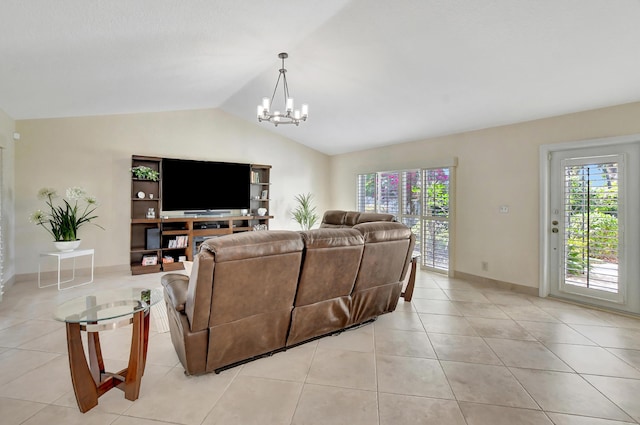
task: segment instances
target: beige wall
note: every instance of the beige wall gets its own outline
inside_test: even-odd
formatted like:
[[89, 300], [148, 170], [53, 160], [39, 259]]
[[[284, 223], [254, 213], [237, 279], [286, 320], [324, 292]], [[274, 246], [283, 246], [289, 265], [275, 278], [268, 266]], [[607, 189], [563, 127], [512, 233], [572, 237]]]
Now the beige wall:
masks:
[[[539, 286], [539, 145], [640, 133], [640, 102], [619, 106], [522, 123], [347, 154], [332, 157], [331, 164], [333, 207], [347, 209], [355, 208], [357, 173], [414, 168], [457, 157], [456, 207], [455, 270], [492, 279], [535, 287]], [[499, 214], [499, 205], [509, 205], [509, 214]], [[481, 261], [489, 262], [489, 271], [484, 273], [481, 269]]]
[[[273, 164], [272, 214], [276, 216], [271, 228], [298, 228], [289, 216], [295, 194], [310, 191], [316, 195], [318, 211], [334, 208], [355, 209], [355, 175], [362, 172], [414, 168], [457, 157], [457, 200], [455, 270], [461, 272], [534, 287], [538, 287], [539, 145], [640, 133], [640, 102], [614, 107], [454, 135], [336, 156], [331, 158], [218, 110], [204, 110], [91, 117], [18, 121], [14, 124], [23, 137], [15, 146], [15, 235], [15, 274], [30, 273], [37, 271], [37, 253], [51, 248], [48, 233], [28, 222], [28, 215], [42, 204], [35, 198], [38, 188], [48, 186], [63, 190], [69, 186], [80, 185], [96, 195], [101, 203], [98, 222], [108, 230], [86, 227], [81, 230], [83, 246], [97, 248], [96, 266], [122, 266], [128, 263], [130, 188], [129, 176], [130, 156], [134, 154]], [[0, 133], [12, 148], [13, 120], [0, 113]], [[498, 214], [499, 205], [510, 205], [510, 214]], [[481, 261], [489, 262], [489, 272], [481, 271]], [[13, 202], [13, 188], [8, 187], [9, 201]]]
[[[13, 139], [13, 134], [15, 130], [15, 122], [4, 111], [0, 110], [0, 147], [2, 150], [2, 162], [0, 165], [0, 170], [2, 173], [2, 195], [3, 193], [1, 216], [3, 250], [4, 254], [2, 276], [2, 282], [8, 282], [10, 283], [15, 273], [14, 262], [15, 254], [14, 213], [14, 161], [15, 143]], [[0, 301], [2, 296], [0, 284]]]
[[[62, 191], [71, 186], [80, 186], [96, 196], [101, 204], [97, 211], [99, 218], [96, 222], [105, 227], [106, 232], [92, 226], [81, 227], [82, 246], [96, 248], [96, 266], [121, 266], [129, 263], [130, 181], [131, 154], [236, 162], [272, 164], [271, 214], [276, 217], [271, 224], [272, 229], [296, 229], [298, 224], [289, 219], [295, 194], [312, 191], [319, 211], [325, 210], [330, 203], [329, 178], [326, 172], [329, 167], [329, 157], [264, 129], [260, 126], [245, 122], [220, 110], [199, 110], [89, 117], [16, 121], [17, 129], [23, 136], [16, 149], [16, 232], [19, 236], [16, 242], [16, 274], [37, 272], [38, 252], [53, 249], [48, 233], [28, 221], [31, 212], [45, 205], [35, 197], [41, 187], [52, 187]], [[185, 175], [185, 184], [200, 184], [204, 186], [207, 182], [190, 182]]]

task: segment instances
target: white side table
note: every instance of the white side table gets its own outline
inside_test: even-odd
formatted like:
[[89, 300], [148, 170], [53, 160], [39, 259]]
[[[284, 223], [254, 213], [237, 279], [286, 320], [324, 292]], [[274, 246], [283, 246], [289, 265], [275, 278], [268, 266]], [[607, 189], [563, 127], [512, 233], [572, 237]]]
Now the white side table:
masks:
[[[92, 283], [94, 279], [94, 249], [86, 249], [82, 250], [76, 250], [68, 252], [60, 252], [62, 251], [41, 253], [38, 265], [38, 287], [43, 288], [56, 285], [56, 282], [48, 285], [41, 286], [41, 263], [43, 258], [52, 256], [57, 258], [57, 284], [58, 290], [68, 289]], [[68, 287], [61, 288], [61, 284], [72, 282], [75, 280], [76, 257], [91, 256], [91, 277], [89, 281], [82, 282]], [[61, 282], [61, 266], [62, 260], [73, 259], [72, 278]]]

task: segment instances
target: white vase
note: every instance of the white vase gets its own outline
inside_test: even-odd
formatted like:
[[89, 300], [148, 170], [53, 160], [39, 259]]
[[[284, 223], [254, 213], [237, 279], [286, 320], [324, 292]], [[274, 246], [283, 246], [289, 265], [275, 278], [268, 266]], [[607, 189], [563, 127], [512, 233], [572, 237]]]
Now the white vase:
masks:
[[257, 211], [258, 215], [262, 216], [266, 215], [267, 211], [267, 209], [265, 208], [258, 208]]
[[54, 245], [59, 251], [64, 252], [70, 252], [78, 248], [82, 240], [78, 239], [77, 240], [71, 241], [54, 241]]

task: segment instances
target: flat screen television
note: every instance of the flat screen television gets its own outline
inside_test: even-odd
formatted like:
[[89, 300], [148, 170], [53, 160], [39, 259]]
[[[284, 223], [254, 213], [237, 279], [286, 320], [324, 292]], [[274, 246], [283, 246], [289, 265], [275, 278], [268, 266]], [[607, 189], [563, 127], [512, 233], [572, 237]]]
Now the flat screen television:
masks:
[[250, 202], [250, 164], [205, 161], [167, 158], [162, 158], [162, 211], [167, 212], [203, 214], [238, 209], [248, 209]]

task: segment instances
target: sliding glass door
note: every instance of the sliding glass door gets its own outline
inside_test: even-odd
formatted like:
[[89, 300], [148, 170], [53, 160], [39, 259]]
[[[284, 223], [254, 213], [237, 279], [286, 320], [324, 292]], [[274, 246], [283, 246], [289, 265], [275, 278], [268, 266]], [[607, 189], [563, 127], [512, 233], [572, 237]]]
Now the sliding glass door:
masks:
[[449, 271], [450, 223], [450, 167], [380, 172], [358, 175], [357, 198], [357, 210], [365, 212], [375, 212], [393, 214], [401, 222], [410, 227], [416, 238], [415, 254], [421, 257], [420, 262], [423, 268], [439, 271]]

